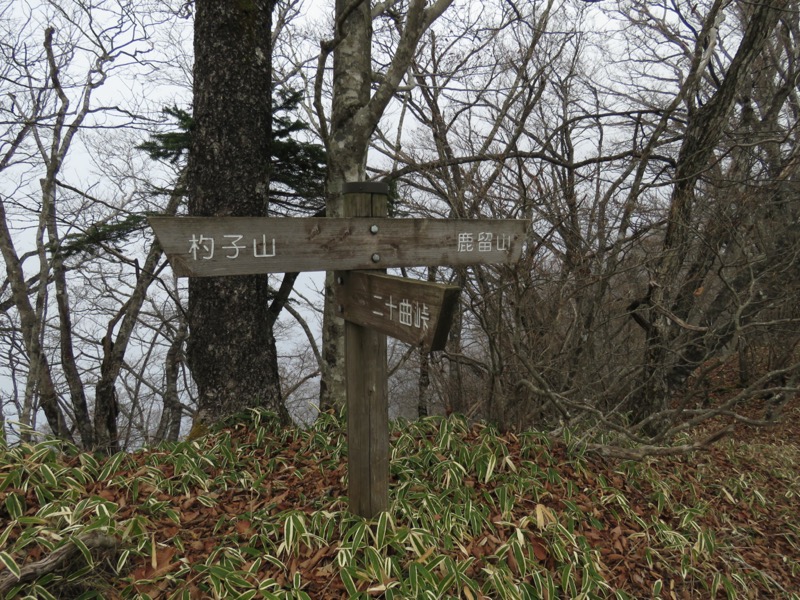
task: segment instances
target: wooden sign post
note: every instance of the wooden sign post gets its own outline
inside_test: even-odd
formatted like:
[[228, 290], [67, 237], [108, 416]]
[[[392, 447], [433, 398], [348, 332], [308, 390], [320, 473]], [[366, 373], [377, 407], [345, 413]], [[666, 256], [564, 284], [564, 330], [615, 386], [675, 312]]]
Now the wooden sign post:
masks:
[[[387, 342], [385, 334], [351, 321], [345, 320], [345, 381], [347, 401], [348, 453], [348, 495], [350, 512], [368, 518], [388, 509], [389, 441], [387, 356]], [[386, 217], [388, 213], [388, 186], [381, 183], [351, 183], [344, 186], [343, 217]], [[334, 273], [335, 283], [342, 285], [348, 276], [348, 272], [338, 271]], [[381, 255], [377, 254], [370, 258], [376, 266], [380, 264]]]
[[428, 352], [444, 349], [460, 293], [460, 287], [427, 282], [367, 271], [348, 271], [340, 274], [334, 292], [341, 315], [345, 320], [380, 332]]
[[381, 182], [344, 184], [343, 218], [245, 218], [149, 217], [149, 221], [177, 276], [199, 277], [309, 271], [334, 271], [336, 303], [345, 322], [345, 359], [348, 424], [348, 488], [350, 512], [369, 518], [388, 509], [389, 441], [386, 341], [387, 334], [428, 351], [444, 348], [460, 291], [457, 287], [390, 276], [380, 271], [396, 267], [514, 263], [520, 258], [528, 222], [519, 220], [387, 219], [389, 186]]

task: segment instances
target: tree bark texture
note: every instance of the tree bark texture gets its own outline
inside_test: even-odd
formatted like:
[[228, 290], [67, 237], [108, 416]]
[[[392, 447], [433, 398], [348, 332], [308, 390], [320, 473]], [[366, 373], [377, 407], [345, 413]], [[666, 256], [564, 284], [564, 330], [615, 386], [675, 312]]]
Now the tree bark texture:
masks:
[[[235, 2], [197, 0], [195, 7], [194, 128], [188, 166], [189, 214], [193, 216], [266, 216], [269, 202], [271, 118], [271, 16], [274, 0], [242, 0]], [[268, 313], [270, 294], [267, 276], [237, 276], [189, 280], [189, 337], [187, 345], [187, 357], [198, 391], [200, 421], [209, 423], [250, 407], [268, 407], [286, 418], [279, 382], [276, 345]]]
[[[342, 217], [341, 192], [343, 183], [363, 181], [368, 142], [375, 125], [365, 131], [366, 126], [356, 127], [353, 120], [359, 110], [366, 106], [370, 98], [371, 72], [371, 49], [372, 29], [369, 2], [363, 2], [354, 7], [346, 0], [336, 0], [336, 37], [340, 38], [334, 49], [333, 76], [333, 98], [329, 137], [326, 141], [328, 161], [327, 189], [328, 195], [326, 214], [330, 217]], [[320, 395], [321, 411], [344, 405], [346, 383], [344, 373], [344, 321], [338, 316], [333, 300], [333, 274], [329, 272], [326, 276], [323, 322], [322, 373]]]
[[[319, 115], [328, 158], [327, 192], [328, 198], [326, 213], [329, 217], [341, 217], [341, 191], [343, 183], [364, 181], [369, 142], [386, 108], [408, 71], [421, 38], [431, 25], [451, 4], [453, 0], [437, 0], [431, 3], [415, 0], [409, 3], [397, 45], [389, 67], [377, 77], [379, 83], [372, 92], [375, 79], [371, 57], [372, 35], [372, 20], [380, 10], [387, 10], [388, 3], [377, 5], [374, 13], [369, 2], [353, 2], [349, 0], [336, 0], [334, 39], [322, 43], [322, 56], [318, 76], [319, 83], [327, 55], [333, 51], [333, 94], [329, 130], [323, 115]], [[343, 405], [345, 396], [344, 357], [344, 323], [337, 315], [332, 299], [332, 273], [326, 276], [323, 328], [322, 370], [320, 404], [322, 410]]]

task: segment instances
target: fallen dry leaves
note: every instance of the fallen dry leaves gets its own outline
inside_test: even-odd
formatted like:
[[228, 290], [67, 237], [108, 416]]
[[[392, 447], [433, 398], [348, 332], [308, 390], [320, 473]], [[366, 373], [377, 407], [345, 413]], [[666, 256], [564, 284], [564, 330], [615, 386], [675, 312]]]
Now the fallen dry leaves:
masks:
[[[430, 529], [453, 518], [446, 499], [453, 488], [486, 518], [451, 539], [433, 529], [429, 535], [438, 543], [416, 550], [410, 535], [401, 543], [379, 547], [382, 561], [372, 573], [362, 557], [352, 585], [369, 597], [384, 597], [424, 565], [443, 575], [445, 565], [463, 565], [463, 577], [477, 585], [454, 584], [451, 589], [465, 598], [487, 597], [499, 568], [518, 584], [531, 583], [537, 568], [563, 584], [564, 568], [581, 551], [604, 582], [605, 596], [625, 592], [632, 598], [652, 597], [656, 589], [662, 598], [709, 598], [715, 572], [724, 575], [734, 591], [727, 591], [721, 578], [714, 589], [720, 597], [746, 597], [789, 597], [800, 588], [800, 485], [794, 460], [800, 458], [800, 403], [795, 399], [786, 409], [780, 425], [760, 435], [740, 435], [701, 454], [647, 460], [644, 464], [615, 462], [554, 443], [544, 444], [513, 434], [500, 435], [481, 426], [462, 429], [457, 442], [467, 449], [489, 444], [503, 449], [504, 459], [487, 472], [479, 464], [463, 467], [466, 474], [455, 482], [424, 471], [410, 475], [397, 457], [393, 465], [395, 502], [391, 514], [395, 536], [413, 531], [414, 494], [440, 496], [444, 503], [430, 515]], [[340, 564], [356, 519], [346, 516], [346, 463], [341, 428], [333, 425], [321, 433], [298, 431], [273, 432], [269, 437], [242, 423], [195, 443], [196, 462], [184, 464], [162, 449], [136, 452], [107, 478], [86, 483], [79, 498], [97, 498], [116, 508], [112, 518], [122, 524], [141, 518], [146, 530], [131, 536], [141, 550], [131, 554], [123, 576], [106, 575], [105, 597], [204, 598], [225, 596], [225, 589], [210, 582], [230, 577], [243, 588], [271, 580], [271, 590], [300, 590], [311, 598], [351, 598]], [[26, 528], [14, 520], [7, 505], [12, 494], [24, 497], [24, 516], [33, 519], [43, 504], [35, 488], [6, 484], [0, 493], [0, 517], [6, 530], [4, 547], [12, 550]], [[19, 566], [35, 562], [48, 552], [43, 545], [32, 543], [12, 556]], [[433, 421], [417, 434], [419, 447], [436, 447], [441, 435]], [[454, 458], [438, 446], [432, 459], [443, 464]], [[81, 467], [79, 455], [62, 460], [65, 469]], [[232, 568], [227, 550], [238, 552], [242, 559]], [[572, 572], [578, 588], [589, 571]], [[410, 434], [395, 430], [393, 444]], [[743, 586], [733, 576], [747, 578]]]

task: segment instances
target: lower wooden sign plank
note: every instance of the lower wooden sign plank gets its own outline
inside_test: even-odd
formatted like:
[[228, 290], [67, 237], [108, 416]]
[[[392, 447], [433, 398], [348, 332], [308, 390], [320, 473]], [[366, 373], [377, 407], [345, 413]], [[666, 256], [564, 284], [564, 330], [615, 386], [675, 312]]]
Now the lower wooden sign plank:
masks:
[[377, 331], [428, 351], [442, 350], [445, 346], [460, 292], [459, 287], [388, 275], [383, 273], [364, 271], [339, 272], [334, 290], [335, 301], [340, 308], [341, 315], [345, 320]]
[[392, 268], [397, 267], [510, 263], [519, 261], [529, 221], [520, 220], [482, 220], [347, 218], [150, 217], [149, 221], [177, 276], [195, 277], [290, 272]]

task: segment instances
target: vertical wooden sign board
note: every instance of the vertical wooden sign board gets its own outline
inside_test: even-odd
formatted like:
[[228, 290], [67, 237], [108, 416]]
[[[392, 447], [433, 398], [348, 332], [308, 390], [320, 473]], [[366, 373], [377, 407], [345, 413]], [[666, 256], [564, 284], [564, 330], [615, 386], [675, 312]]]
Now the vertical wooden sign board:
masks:
[[[387, 335], [345, 320], [345, 356], [348, 441], [348, 494], [351, 512], [369, 519], [388, 508], [389, 438], [387, 363]], [[376, 182], [346, 183], [342, 189], [344, 196], [343, 217], [386, 217], [388, 213], [388, 185]], [[346, 273], [335, 273], [334, 278], [340, 282]]]

